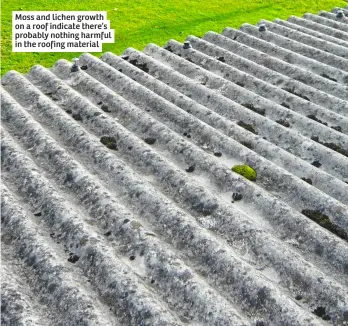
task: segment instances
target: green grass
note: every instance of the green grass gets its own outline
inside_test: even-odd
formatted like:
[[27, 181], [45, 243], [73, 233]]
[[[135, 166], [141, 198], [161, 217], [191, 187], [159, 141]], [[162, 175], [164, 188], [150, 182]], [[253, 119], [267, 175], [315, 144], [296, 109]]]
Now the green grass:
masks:
[[[207, 31], [221, 32], [227, 26], [238, 28], [245, 22], [255, 24], [261, 19], [272, 20], [276, 18], [286, 19], [291, 15], [302, 16], [305, 12], [317, 13], [320, 9], [329, 11], [336, 6], [347, 6], [346, 0], [243, 0], [212, 0], [208, 1], [196, 0], [123, 0], [35, 0], [1, 0], [2, 5], [1, 38], [2, 45], [1, 74], [13, 69], [25, 73], [35, 64], [40, 64], [46, 67], [50, 67], [59, 59], [64, 58], [69, 60], [81, 53], [12, 53], [11, 34], [12, 23], [11, 19], [13, 10], [33, 11], [37, 10], [56, 11], [98, 10], [107, 12], [107, 17], [111, 22], [111, 26], [115, 31], [115, 44], [104, 44], [103, 52], [110, 51], [120, 55], [128, 46], [141, 50], [149, 43], [155, 43], [162, 46], [171, 38], [182, 41], [189, 35], [203, 36]], [[100, 56], [101, 52], [94, 55]]]

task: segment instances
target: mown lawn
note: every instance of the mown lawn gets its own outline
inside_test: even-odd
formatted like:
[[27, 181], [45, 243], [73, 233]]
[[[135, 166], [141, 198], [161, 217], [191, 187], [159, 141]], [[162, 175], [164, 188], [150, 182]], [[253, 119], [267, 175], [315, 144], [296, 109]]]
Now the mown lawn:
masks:
[[[110, 51], [120, 55], [128, 46], [141, 50], [150, 42], [163, 46], [167, 40], [172, 38], [182, 42], [189, 35], [203, 36], [208, 31], [220, 32], [227, 26], [238, 28], [242, 24], [246, 22], [253, 24], [257, 23], [259, 19], [265, 19], [272, 20], [276, 18], [286, 19], [291, 15], [302, 16], [305, 12], [317, 13], [320, 9], [329, 11], [336, 6], [347, 6], [346, 0], [246, 0], [212, 0], [208, 1], [198, 0], [103, 0], [2, 0], [1, 25], [2, 30], [1, 39], [2, 44], [1, 75], [11, 69], [26, 73], [33, 64], [40, 64], [48, 68], [60, 58], [71, 59], [80, 53], [12, 53], [11, 36], [12, 20], [12, 10], [35, 11], [41, 10], [52, 11], [61, 11], [93, 10], [106, 11], [112, 27], [115, 31], [115, 43], [103, 45], [103, 52]], [[97, 57], [102, 53], [96, 53]]]

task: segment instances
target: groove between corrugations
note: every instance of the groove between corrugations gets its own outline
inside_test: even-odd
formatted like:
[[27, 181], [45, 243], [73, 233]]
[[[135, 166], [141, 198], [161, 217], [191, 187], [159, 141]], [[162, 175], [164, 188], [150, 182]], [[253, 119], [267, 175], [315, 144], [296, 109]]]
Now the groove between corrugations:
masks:
[[[348, 112], [347, 93], [348, 73], [343, 71], [348, 50], [344, 41], [335, 43], [335, 39], [346, 36], [344, 23], [335, 17], [336, 7], [332, 13], [322, 13], [313, 20], [292, 19], [291, 23], [259, 21], [269, 28], [261, 34], [253, 27], [245, 24], [242, 30], [268, 41], [228, 28], [220, 35], [210, 32], [201, 40], [193, 36], [188, 38], [194, 48], [184, 49], [182, 44], [172, 40], [162, 49], [150, 43], [142, 53], [129, 47], [121, 58], [107, 52], [100, 60], [86, 53], [79, 58], [80, 71], [71, 73], [72, 64], [60, 59], [50, 70], [37, 65], [25, 76], [10, 71], [2, 80], [2, 233], [4, 286], [2, 290], [2, 305], [7, 300], [6, 315], [1, 322], [64, 325], [316, 325], [343, 325], [348, 322], [348, 193], [347, 122]], [[256, 181], [252, 182], [231, 171], [232, 165], [248, 163], [257, 171]], [[322, 226], [303, 214], [311, 211], [326, 219]], [[321, 38], [322, 26], [331, 26]], [[242, 196], [241, 201], [232, 200], [232, 194]], [[14, 261], [7, 264], [12, 254]], [[306, 27], [302, 34], [300, 24]]]
[[[298, 160], [289, 153], [256, 135], [249, 132], [212, 111], [208, 110], [204, 107], [145, 73], [136, 68], [125, 61], [111, 54], [106, 53], [102, 59], [109, 64], [123, 73], [170, 101], [186, 111], [219, 130], [224, 134], [237, 140], [242, 144], [247, 142], [251, 145], [253, 150], [295, 174], [301, 171], [301, 176], [305, 175], [314, 180], [318, 178], [323, 181], [313, 183], [315, 186], [343, 202], [347, 203], [345, 196], [348, 190], [347, 185], [307, 163], [301, 160]], [[152, 114], [160, 114], [160, 119], [182, 134], [184, 132], [190, 129], [190, 124], [178, 128], [179, 123], [172, 126], [170, 124], [183, 114], [173, 106], [168, 110], [164, 105]], [[218, 141], [210, 144], [209, 150], [213, 152], [218, 150], [231, 151], [235, 146], [226, 146], [222, 147], [223, 141]], [[127, 88], [123, 90], [124, 94], [131, 94], [127, 84], [123, 82], [116, 85], [125, 85]], [[203, 146], [207, 140], [201, 137], [198, 145]], [[130, 100], [138, 98], [142, 100], [142, 96], [129, 96]], [[188, 121], [192, 120], [192, 116], [188, 116]], [[141, 101], [139, 100], [135, 102], [138, 106]], [[197, 133], [194, 138], [197, 142]], [[246, 157], [243, 161], [249, 161]], [[91, 91], [96, 87], [92, 86]], [[250, 164], [254, 161], [250, 159]], [[282, 154], [276, 154], [277, 152]]]

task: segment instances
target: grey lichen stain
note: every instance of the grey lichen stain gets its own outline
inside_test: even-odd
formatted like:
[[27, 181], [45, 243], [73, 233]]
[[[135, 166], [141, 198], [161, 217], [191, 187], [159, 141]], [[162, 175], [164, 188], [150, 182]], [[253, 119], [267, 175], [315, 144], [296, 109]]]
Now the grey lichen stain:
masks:
[[283, 125], [285, 127], [290, 127], [289, 121], [288, 123], [286, 120], [280, 119], [275, 121], [278, 122], [276, 123]]
[[116, 138], [111, 136], [103, 136], [100, 138], [100, 142], [108, 148], [113, 150], [117, 150], [118, 149], [117, 147]]
[[263, 116], [265, 116], [265, 111], [266, 113], [265, 109], [261, 108], [259, 108], [255, 107], [252, 103], [243, 103], [242, 105], [250, 110], [259, 114]]

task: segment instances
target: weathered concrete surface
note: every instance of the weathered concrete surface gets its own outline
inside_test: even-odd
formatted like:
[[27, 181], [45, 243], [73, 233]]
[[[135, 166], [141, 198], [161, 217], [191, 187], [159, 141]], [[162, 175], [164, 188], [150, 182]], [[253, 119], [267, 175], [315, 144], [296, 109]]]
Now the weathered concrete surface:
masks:
[[[1, 99], [1, 156], [2, 160], [1, 237], [2, 251], [1, 324], [6, 325], [262, 325], [272, 326], [287, 325], [348, 325], [348, 32], [345, 19], [338, 20], [335, 7], [331, 13], [325, 12], [287, 20], [259, 21], [267, 27], [263, 33], [252, 25], [243, 25], [239, 31], [227, 28], [221, 35], [209, 31], [202, 39], [189, 36], [190, 48], [172, 39], [162, 48], [150, 43], [142, 52], [129, 48], [119, 57], [107, 52], [99, 59], [89, 54], [80, 55], [78, 72], [71, 72], [71, 63], [61, 59], [50, 69], [36, 65], [25, 76], [11, 70], [2, 78]], [[257, 172], [256, 181], [252, 182], [231, 170], [233, 165], [248, 164]]]

